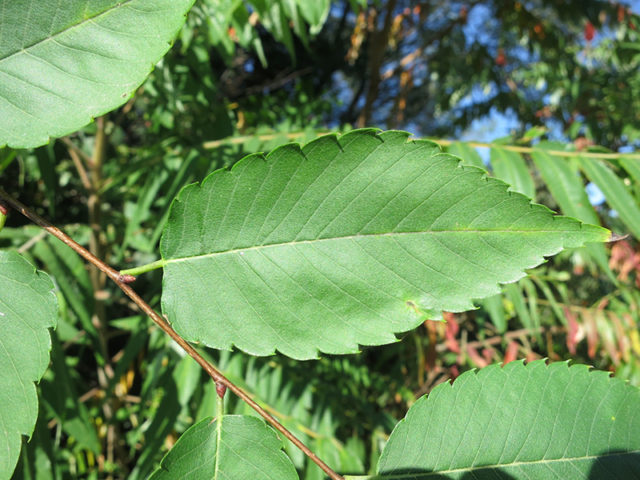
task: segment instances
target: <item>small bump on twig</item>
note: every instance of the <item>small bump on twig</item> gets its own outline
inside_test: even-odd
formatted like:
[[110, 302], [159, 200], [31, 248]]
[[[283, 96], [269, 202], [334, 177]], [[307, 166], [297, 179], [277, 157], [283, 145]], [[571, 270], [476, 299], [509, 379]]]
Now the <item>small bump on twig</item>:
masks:
[[128, 284], [133, 283], [136, 279], [136, 277], [132, 275], [126, 274], [120, 274], [118, 277], [118, 281], [122, 283]]
[[216, 382], [216, 391], [217, 395], [221, 398], [224, 398], [225, 394], [227, 390], [227, 387], [223, 384], [219, 382]]

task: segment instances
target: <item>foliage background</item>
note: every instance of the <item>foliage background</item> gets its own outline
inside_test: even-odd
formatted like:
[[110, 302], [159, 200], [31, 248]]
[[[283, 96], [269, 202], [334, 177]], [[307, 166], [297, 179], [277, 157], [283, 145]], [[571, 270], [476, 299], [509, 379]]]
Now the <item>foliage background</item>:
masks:
[[[71, 137], [31, 151], [0, 150], [0, 169], [4, 188], [113, 264], [124, 268], [157, 260], [158, 242], [171, 200], [180, 188], [255, 151], [266, 151], [290, 139], [303, 143], [325, 132], [363, 126], [406, 129], [418, 136], [437, 137], [450, 151], [492, 168], [494, 174], [530, 190], [537, 201], [565, 213], [554, 184], [543, 174], [528, 147], [566, 151], [631, 152], [640, 144], [639, 12], [634, 4], [596, 0], [575, 2], [529, 1], [404, 2], [399, 0], [318, 2], [202, 0], [196, 3], [175, 46], [128, 103]], [[315, 362], [296, 362], [277, 356], [257, 360], [235, 352], [205, 352], [233, 380], [246, 387], [332, 467], [344, 473], [372, 472], [388, 434], [410, 405], [435, 386], [471, 368], [521, 358], [570, 359], [612, 371], [636, 385], [640, 384], [638, 319], [640, 256], [640, 159], [599, 158], [594, 168], [576, 156], [555, 157], [575, 171], [573, 184], [586, 191], [601, 224], [630, 237], [607, 247], [605, 257], [586, 249], [563, 253], [470, 313], [446, 315], [447, 323], [429, 322], [391, 346], [365, 348], [360, 356], [326, 356]], [[215, 414], [215, 390], [192, 360], [184, 356], [95, 271], [87, 271], [81, 261], [65, 247], [13, 215], [0, 235], [0, 246], [15, 248], [53, 275], [61, 307], [59, 326], [53, 337], [52, 366], [39, 386], [41, 411], [33, 440], [25, 446], [15, 478], [141, 478], [147, 476], [184, 430], [196, 420]], [[140, 276], [135, 288], [156, 308], [160, 302], [161, 271]], [[291, 447], [288, 452], [304, 478], [322, 478], [320, 471]], [[495, 141], [495, 145], [524, 147], [524, 151], [480, 147], [448, 140]], [[94, 163], [101, 135], [105, 136], [104, 161]], [[229, 411], [250, 413], [245, 405], [230, 399]]]

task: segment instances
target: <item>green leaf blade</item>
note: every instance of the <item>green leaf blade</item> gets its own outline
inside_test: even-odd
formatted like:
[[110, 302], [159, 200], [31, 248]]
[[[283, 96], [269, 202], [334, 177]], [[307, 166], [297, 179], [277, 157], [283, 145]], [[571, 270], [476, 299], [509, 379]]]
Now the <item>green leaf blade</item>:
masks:
[[450, 144], [447, 148], [447, 152], [451, 154], [459, 157], [462, 159], [462, 163], [474, 166], [486, 170], [486, 167], [476, 149], [469, 145], [469, 143], [460, 141], [457, 141]]
[[0, 453], [0, 478], [9, 478], [16, 464], [22, 443], [21, 435], [30, 436], [33, 431], [38, 413], [38, 404], [36, 390], [34, 383], [41, 378], [49, 363], [49, 354], [51, 347], [51, 340], [48, 328], [55, 328], [57, 316], [57, 302], [53, 290], [53, 284], [47, 275], [42, 272], [38, 272], [23, 258], [15, 252], [0, 252]]
[[406, 132], [355, 131], [341, 137], [324, 137], [302, 148], [290, 144], [275, 150], [265, 159], [253, 155], [235, 165], [231, 171], [215, 171], [200, 185], [187, 186], [174, 201], [160, 247], [165, 264], [162, 306], [175, 329], [189, 340], [224, 349], [234, 346], [258, 356], [278, 351], [296, 358], [314, 358], [319, 351], [334, 353], [356, 352], [359, 345], [374, 345], [395, 341], [394, 333], [410, 330], [426, 318], [439, 318], [441, 311], [461, 311], [473, 308], [472, 300], [499, 293], [498, 283], [514, 282], [524, 275], [523, 270], [540, 264], [546, 255], [590, 241], [607, 240], [609, 231], [555, 215], [543, 206], [530, 204], [528, 198], [507, 190], [508, 186], [477, 168], [460, 165], [455, 157], [441, 153], [432, 142], [408, 141]]
[[545, 365], [543, 360], [524, 365], [514, 361], [504, 367], [494, 365], [477, 372], [467, 372], [450, 384], [439, 386], [427, 397], [423, 397], [412, 407], [404, 420], [398, 424], [382, 454], [378, 468], [380, 478], [409, 479], [431, 478], [439, 474], [452, 478], [494, 478], [507, 475], [511, 478], [591, 478], [595, 470], [603, 474], [599, 478], [631, 478], [640, 471], [640, 440], [636, 434], [640, 420], [634, 413], [640, 405], [640, 390], [610, 377], [604, 372], [589, 372], [588, 367], [581, 365], [569, 367], [563, 363]]
[[525, 162], [521, 155], [517, 152], [504, 149], [497, 146], [490, 149], [490, 160], [495, 176], [512, 185], [512, 190], [522, 193], [530, 198], [535, 198], [535, 186], [533, 180]]
[[88, 123], [94, 118], [124, 103], [147, 76], [157, 61], [165, 54], [183, 23], [193, 0], [130, 0], [126, 1], [104, 0], [89, 3], [82, 0], [67, 1], [62, 5], [32, 0], [5, 2], [0, 24], [3, 33], [0, 45], [0, 144], [15, 147], [35, 147], [48, 142], [49, 137], [63, 136], [74, 131]]
[[153, 473], [149, 480], [175, 479], [194, 480], [226, 479], [279, 480], [297, 480], [298, 476], [292, 463], [282, 450], [282, 444], [274, 432], [262, 420], [251, 416], [229, 415], [222, 417], [222, 422], [208, 417], [189, 428], [180, 438], [162, 461], [160, 468]]
[[[588, 223], [599, 225], [600, 222], [595, 210], [589, 201], [577, 164], [570, 160], [549, 154], [542, 149], [532, 151], [532, 158], [542, 177], [561, 209], [562, 213]], [[586, 248], [600, 267], [610, 278], [614, 278], [609, 266], [607, 252], [602, 244], [589, 244]]]
[[640, 238], [640, 206], [629, 191], [623, 181], [603, 162], [587, 157], [579, 157], [580, 164], [582, 168], [591, 181], [602, 191], [610, 207], [616, 210], [624, 224], [626, 225], [636, 238]]

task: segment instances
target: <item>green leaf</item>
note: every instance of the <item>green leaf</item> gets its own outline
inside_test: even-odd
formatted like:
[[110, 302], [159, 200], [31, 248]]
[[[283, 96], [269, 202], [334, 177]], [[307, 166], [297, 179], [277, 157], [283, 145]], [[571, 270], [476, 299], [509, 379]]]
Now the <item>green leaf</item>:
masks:
[[51, 280], [45, 273], [36, 271], [34, 267], [16, 252], [0, 252], [0, 453], [0, 478], [9, 478], [17, 462], [22, 442], [22, 435], [31, 436], [37, 419], [38, 409], [38, 400], [34, 383], [42, 377], [49, 363], [49, 354], [51, 347], [51, 340], [48, 328], [55, 328], [57, 313], [57, 303]]
[[[41, 399], [49, 418], [56, 418], [59, 426], [68, 437], [73, 439], [73, 449], [90, 449], [95, 455], [99, 455], [101, 451], [100, 442], [88, 408], [79, 398], [77, 391], [77, 385], [74, 381], [70, 366], [65, 362], [65, 355], [55, 331], [52, 335], [51, 367], [42, 380], [40, 384]], [[85, 387], [82, 383], [79, 387]]]
[[162, 308], [177, 331], [186, 339], [224, 350], [234, 346], [256, 355], [268, 355], [276, 350], [299, 359], [316, 357], [318, 350], [331, 353], [357, 352], [359, 344], [374, 345], [395, 341], [394, 333], [408, 331], [428, 318], [440, 318], [441, 311], [462, 311], [474, 308], [471, 300], [499, 293], [498, 283], [513, 282], [524, 276], [523, 269], [534, 267], [563, 248], [608, 239], [609, 231], [560, 216], [516, 193], [507, 191], [508, 186], [474, 167], [464, 166], [429, 141], [408, 141], [406, 132], [359, 130], [340, 137], [326, 136], [301, 147], [292, 144], [276, 149], [265, 159], [255, 154], [237, 163], [231, 171], [217, 170], [202, 183], [185, 187], [173, 202], [160, 247], [164, 265]]
[[622, 221], [630, 230], [636, 238], [640, 238], [640, 206], [629, 192], [621, 179], [606, 165], [602, 162], [588, 157], [579, 157], [581, 166], [591, 181], [598, 186], [604, 195], [610, 207], [616, 210]]
[[481, 301], [482, 305], [489, 315], [494, 326], [499, 333], [504, 333], [507, 328], [507, 321], [503, 305], [502, 295], [497, 294]]
[[543, 360], [524, 365], [514, 361], [505, 366], [493, 365], [477, 372], [467, 372], [450, 384], [440, 384], [427, 397], [423, 397], [412, 406], [405, 419], [396, 426], [383, 452], [378, 467], [379, 478], [407, 479], [448, 478], [493, 479], [497, 478], [538, 479], [637, 478], [640, 468], [640, 417], [636, 414], [640, 407], [640, 390], [604, 372], [590, 371], [588, 366], [557, 363], [546, 366]]
[[16, 0], [3, 3], [0, 21], [0, 145], [8, 144], [13, 147], [34, 147], [47, 143], [49, 138], [66, 135], [89, 123], [92, 119], [123, 104], [147, 76], [153, 67], [168, 50], [194, 0], [105, 0], [90, 2], [82, 0], [67, 0], [63, 3], [34, 0]]
[[621, 157], [619, 161], [621, 166], [625, 169], [632, 178], [636, 185], [640, 185], [640, 163], [637, 158], [631, 158]]
[[[135, 466], [126, 479], [131, 480], [147, 479], [157, 464], [161, 450], [168, 435], [173, 431], [181, 409], [179, 402], [177, 388], [171, 371], [166, 370], [166, 368], [156, 365], [162, 373], [147, 371], [152, 383], [158, 382], [153, 387], [154, 391], [162, 390], [161, 401], [154, 404], [152, 409], [146, 411], [149, 419], [137, 432], [144, 435], [144, 448], [136, 462]], [[155, 374], [159, 375], [154, 379]]]
[[544, 126], [535, 126], [526, 131], [522, 138], [519, 139], [519, 142], [523, 143], [527, 143], [544, 135], [548, 130], [548, 128]]
[[459, 156], [462, 160], [462, 164], [475, 166], [482, 169], [486, 170], [486, 166], [484, 164], [480, 155], [477, 150], [465, 142], [453, 142], [447, 147], [447, 152], [453, 155]]
[[4, 227], [6, 221], [7, 215], [8, 211], [7, 213], [6, 207], [5, 207], [2, 205], [0, 205], [0, 229], [1, 231]]
[[583, 221], [595, 224], [599, 223], [598, 217], [588, 198], [581, 175], [577, 167], [571, 160], [552, 155], [542, 150], [533, 150], [532, 158], [542, 177], [564, 214], [577, 218]]
[[516, 152], [497, 147], [492, 147], [490, 151], [490, 160], [494, 175], [504, 181], [512, 185], [512, 190], [522, 193], [530, 198], [534, 198], [535, 194], [535, 186], [524, 159]]
[[274, 431], [258, 418], [249, 416], [230, 415], [222, 417], [222, 421], [206, 418], [189, 428], [180, 438], [168, 454], [163, 458], [160, 468], [153, 473], [149, 480], [175, 479], [202, 480], [218, 479], [285, 480], [299, 479], [296, 471], [291, 462], [281, 449], [282, 445]]
[[294, 0], [300, 10], [302, 15], [310, 26], [310, 32], [313, 36], [320, 32], [330, 12], [331, 2], [328, 0], [318, 0], [311, 2], [304, 0]]
[[[543, 150], [533, 150], [532, 158], [548, 188], [564, 214], [574, 217], [584, 222], [595, 224], [599, 224], [599, 218], [590, 202], [585, 189], [583, 179], [579, 171], [577, 164], [570, 159], [564, 159], [560, 157], [551, 155]], [[603, 245], [599, 244], [586, 245], [586, 248], [604, 272], [611, 278], [615, 278], [611, 272], [608, 262], [608, 256]]]

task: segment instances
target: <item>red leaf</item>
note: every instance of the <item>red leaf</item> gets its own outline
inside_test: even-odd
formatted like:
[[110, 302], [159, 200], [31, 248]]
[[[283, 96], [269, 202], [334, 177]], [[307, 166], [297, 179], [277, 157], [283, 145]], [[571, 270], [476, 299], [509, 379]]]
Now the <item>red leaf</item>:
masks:
[[584, 29], [584, 37], [587, 42], [591, 42], [595, 36], [596, 30], [592, 23], [591, 22], [587, 22]]
[[597, 326], [594, 318], [591, 312], [586, 309], [583, 314], [584, 322], [584, 327], [586, 331], [587, 342], [588, 346], [588, 354], [589, 358], [594, 358], [597, 352], [597, 348], [599, 340], [599, 335], [597, 330]]
[[624, 20], [626, 16], [626, 10], [624, 6], [622, 5], [618, 5], [617, 14], [617, 19], [619, 23], [622, 23]]
[[579, 341], [580, 330], [580, 326], [576, 319], [575, 315], [571, 312], [569, 308], [563, 307], [564, 312], [568, 323], [568, 327], [566, 343], [569, 351], [572, 355], [576, 355], [576, 346]]
[[466, 350], [468, 355], [470, 359], [477, 367], [482, 368], [488, 365], [488, 363], [474, 348], [469, 345], [467, 345], [467, 349]]
[[504, 356], [503, 362], [503, 366], [517, 359], [518, 349], [519, 349], [519, 345], [517, 342], [512, 340], [508, 345]]
[[460, 329], [458, 324], [453, 313], [448, 312], [444, 312], [442, 317], [446, 320], [445, 340], [445, 344], [449, 350], [455, 353], [460, 353], [460, 347], [458, 341], [456, 337]]

